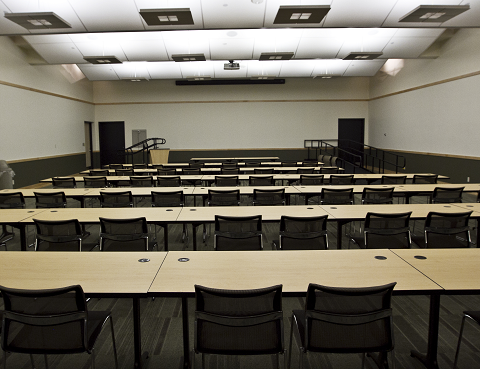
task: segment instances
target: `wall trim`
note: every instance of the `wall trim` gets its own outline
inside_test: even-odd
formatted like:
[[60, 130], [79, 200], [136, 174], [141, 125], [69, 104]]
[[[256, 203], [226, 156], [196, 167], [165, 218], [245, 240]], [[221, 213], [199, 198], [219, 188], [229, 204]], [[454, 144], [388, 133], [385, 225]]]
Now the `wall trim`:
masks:
[[95, 103], [96, 106], [109, 105], [152, 105], [156, 104], [160, 105], [165, 104], [209, 104], [216, 103], [214, 104], [223, 103], [231, 104], [234, 103], [281, 103], [292, 102], [296, 103], [301, 102], [311, 103], [324, 102], [368, 102], [370, 99], [302, 99], [296, 100], [290, 99], [280, 100], [228, 100], [206, 101], [167, 101], [145, 102], [123, 102], [101, 103]]
[[308, 148], [304, 148], [303, 147], [299, 148], [239, 148], [217, 149], [169, 149], [170, 152], [184, 152], [193, 151], [197, 152], [206, 151], [274, 151], [301, 150], [305, 150]]
[[0, 85], [4, 85], [10, 87], [21, 89], [37, 93], [39, 93], [51, 96], [70, 100], [74, 101], [88, 104], [92, 105], [96, 105], [92, 102], [88, 101], [63, 95], [50, 92], [43, 90], [38, 89], [12, 83], [4, 81], [0, 81]]
[[420, 155], [434, 156], [441, 157], [445, 157], [463, 159], [476, 160], [480, 160], [480, 157], [468, 156], [459, 155], [445, 154], [438, 153], [420, 152], [412, 151], [388, 149], [382, 149], [389, 152], [406, 153]]
[[72, 156], [81, 155], [85, 155], [85, 152], [80, 152], [78, 153], [74, 153], [58, 155], [48, 156], [42, 157], [28, 158], [24, 159], [14, 160], [7, 161], [7, 164], [17, 163], [34, 161], [41, 160], [45, 160], [58, 158]]

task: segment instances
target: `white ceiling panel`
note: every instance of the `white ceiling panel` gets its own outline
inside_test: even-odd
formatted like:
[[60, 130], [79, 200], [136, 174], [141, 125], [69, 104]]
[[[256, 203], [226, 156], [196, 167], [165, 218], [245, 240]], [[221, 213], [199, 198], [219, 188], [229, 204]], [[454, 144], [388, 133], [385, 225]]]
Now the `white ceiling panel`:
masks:
[[351, 61], [349, 65], [344, 74], [344, 76], [363, 76], [367, 77], [374, 76], [378, 72], [385, 62], [385, 60], [371, 60], [369, 61]]
[[414, 43], [411, 42], [411, 38], [405, 37], [393, 37], [383, 50], [383, 55], [380, 57], [383, 59], [393, 58], [394, 59], [402, 59], [417, 58], [435, 41], [436, 37], [425, 37], [417, 38]]
[[214, 77], [214, 67], [212, 61], [208, 61], [206, 62], [194, 62], [178, 63], [180, 66], [183, 78], [196, 77]]
[[335, 75], [340, 76], [344, 74], [351, 62], [352, 61], [338, 60], [316, 60], [314, 69], [312, 73], [314, 76], [331, 75]]
[[211, 59], [214, 60], [246, 59], [251, 59], [253, 54], [254, 38], [248, 38], [247, 39], [241, 38], [231, 38], [227, 39], [210, 39], [210, 45]]
[[44, 44], [48, 43], [52, 44], [71, 43], [73, 43], [72, 40], [69, 35], [63, 34], [54, 34], [50, 35], [42, 35], [28, 36], [24, 36], [24, 39], [28, 41], [31, 45], [38, 44]]
[[344, 38], [328, 38], [324, 37], [318, 38], [309, 38], [305, 37], [300, 40], [298, 49], [295, 56], [296, 59], [307, 59], [314, 58], [331, 59], [335, 58], [338, 54], [344, 43]]
[[385, 47], [392, 38], [368, 37], [367, 38], [361, 37], [352, 37], [345, 41], [336, 58], [342, 59], [348, 55], [352, 52], [382, 52]]
[[281, 37], [283, 36], [287, 36], [285, 33], [284, 35], [280, 34], [278, 38], [255, 38], [254, 41], [253, 59], [258, 59], [262, 53], [269, 52], [267, 53], [276, 52], [291, 52], [295, 53], [297, 50], [299, 45], [300, 39], [299, 37], [294, 38], [292, 37]]
[[120, 45], [126, 56], [129, 61], [140, 61], [151, 60], [153, 61], [158, 60], [158, 61], [162, 60], [166, 61], [169, 60], [167, 52], [162, 38], [158, 40], [154, 40], [140, 41], [139, 40], [122, 42]]
[[143, 26], [145, 30], [169, 30], [192, 29], [199, 29], [204, 28], [203, 12], [201, 0], [177, 0], [173, 1], [169, 0], [135, 0], [136, 7], [139, 11], [143, 9], [156, 9], [173, 8], [177, 9], [182, 8], [189, 8], [191, 12], [194, 23], [194, 25], [176, 26], [172, 25], [168, 26], [148, 26], [140, 15], [140, 18]]
[[147, 64], [147, 68], [152, 79], [177, 79], [182, 78], [181, 67], [180, 68], [181, 63], [171, 62], [152, 62]]
[[146, 65], [146, 62], [138, 63], [140, 62], [135, 62], [131, 63], [115, 64], [111, 66], [115, 72], [120, 79], [136, 78], [140, 78], [151, 79], [151, 78]]
[[[287, 25], [273, 24], [275, 18], [280, 6], [284, 6], [295, 5], [299, 6], [312, 5], [331, 5], [332, 0], [266, 0], [265, 16], [264, 27], [275, 28], [283, 28]], [[323, 26], [324, 20], [323, 20], [318, 24], [288, 24], [288, 28], [315, 28]]]
[[122, 61], [128, 61], [119, 43], [112, 43], [95, 40], [91, 42], [79, 42], [75, 43], [76, 46], [81, 53], [85, 56], [114, 56], [118, 59]]
[[58, 47], [58, 44], [48, 43], [39, 43], [31, 46], [50, 64], [69, 64], [86, 63], [81, 52], [77, 48], [72, 42], [68, 43], [63, 43], [61, 48]]
[[119, 80], [118, 76], [114, 70], [111, 65], [98, 65], [84, 64], [80, 64], [79, 67], [83, 73], [88, 79], [92, 81], [103, 80]]
[[301, 60], [303, 61], [295, 60], [290, 60], [288, 61], [280, 61], [281, 65], [282, 64], [280, 72], [279, 77], [311, 77], [315, 66], [315, 61], [311, 60]]
[[324, 27], [380, 27], [388, 15], [391, 9], [398, 0], [384, 0], [380, 1], [376, 0], [332, 0], [331, 9], [325, 18]]
[[247, 77], [260, 76], [279, 76], [282, 63], [280, 62], [273, 62], [265, 61], [251, 60], [247, 62]]
[[[211, 28], [259, 28], [263, 27], [263, 23], [265, 10], [265, 1], [259, 4], [255, 4], [250, 0], [213, 0], [209, 1], [204, 1], [202, 5], [202, 10], [204, 17], [204, 27], [208, 29]], [[239, 14], [249, 14], [246, 18], [239, 16]]]

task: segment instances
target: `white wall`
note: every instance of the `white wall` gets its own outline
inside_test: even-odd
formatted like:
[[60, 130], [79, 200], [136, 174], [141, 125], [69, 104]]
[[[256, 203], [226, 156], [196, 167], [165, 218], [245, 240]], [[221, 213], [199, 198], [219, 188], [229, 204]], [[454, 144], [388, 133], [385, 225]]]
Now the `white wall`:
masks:
[[[89, 102], [93, 102], [93, 90], [92, 83], [86, 80], [82, 80], [76, 83], [70, 83], [64, 75], [62, 66], [34, 66], [30, 65], [20, 49], [7, 37], [0, 37], [0, 130], [1, 134], [0, 153], [0, 159], [8, 161], [69, 154], [73, 153], [84, 152], [84, 121], [94, 121], [94, 106]], [[40, 90], [47, 93], [43, 93], [34, 90]], [[49, 94], [57, 94], [61, 96], [54, 96]], [[71, 99], [77, 99], [82, 101], [76, 101]]]
[[[404, 69], [394, 77], [374, 77], [371, 82], [370, 97], [373, 98], [397, 92], [404, 92], [374, 100], [369, 103], [369, 141], [371, 145], [384, 148], [410, 151], [480, 157], [480, 147], [478, 140], [480, 133], [479, 117], [480, 111], [480, 29], [465, 29], [458, 32], [443, 48], [441, 56], [432, 60], [406, 60]], [[455, 79], [461, 76], [467, 78]]]
[[155, 81], [138, 83], [126, 82], [94, 82], [94, 97], [96, 105], [95, 114], [95, 121], [125, 121], [127, 146], [131, 144], [131, 130], [136, 129], [147, 129], [147, 137], [164, 137], [167, 141], [166, 146], [172, 149], [217, 149], [240, 148], [302, 148], [304, 139], [331, 139], [337, 137], [337, 126], [338, 118], [366, 118], [368, 132], [368, 78], [345, 78], [328, 80], [316, 79], [287, 79], [285, 85], [194, 86], [175, 86], [174, 81]]

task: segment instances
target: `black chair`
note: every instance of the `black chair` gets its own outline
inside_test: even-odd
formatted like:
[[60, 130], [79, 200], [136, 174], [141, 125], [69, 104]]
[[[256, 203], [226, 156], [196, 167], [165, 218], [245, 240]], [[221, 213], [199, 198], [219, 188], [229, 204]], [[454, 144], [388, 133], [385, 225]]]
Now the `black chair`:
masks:
[[312, 217], [294, 217], [281, 215], [280, 226], [279, 241], [273, 241], [274, 248], [280, 250], [324, 250], [328, 249], [327, 225], [327, 219], [328, 215]]
[[36, 229], [36, 238], [34, 248], [35, 251], [82, 251], [82, 238], [83, 234], [81, 226], [77, 219], [67, 220], [43, 220], [33, 219]]
[[280, 188], [278, 189], [253, 189], [253, 202], [252, 200], [253, 205], [267, 206], [274, 205], [286, 205], [285, 188]]
[[470, 230], [468, 224], [472, 211], [468, 212], [450, 213], [429, 212], [425, 221], [424, 236], [413, 236], [412, 239], [419, 247], [430, 248], [469, 248], [471, 243]]
[[338, 174], [339, 172], [339, 168], [325, 167], [320, 167], [319, 173], [322, 174]]
[[221, 170], [221, 174], [232, 175], [238, 174], [240, 173], [240, 169], [238, 168], [226, 168], [222, 167]]
[[216, 187], [228, 186], [232, 187], [235, 186], [239, 186], [239, 179], [238, 175], [236, 176], [215, 176], [214, 179], [214, 183]]
[[107, 177], [95, 177], [91, 176], [93, 177], [84, 177], [84, 188], [104, 188], [108, 187], [108, 184]]
[[388, 176], [390, 175], [382, 175], [381, 182], [381, 184], [406, 184], [406, 182], [407, 176], [405, 175], [400, 176], [396, 175]]
[[319, 185], [323, 185], [324, 181], [324, 175], [322, 174], [317, 174], [307, 175], [303, 174], [305, 175], [300, 175], [300, 179], [299, 184], [300, 186]]
[[246, 162], [245, 163], [245, 167], [259, 167], [261, 166], [261, 162], [253, 161], [248, 161]]
[[133, 168], [136, 169], [147, 169], [148, 167], [148, 165], [144, 163], [140, 164], [133, 164]]
[[[22, 192], [12, 192], [10, 193], [0, 193], [0, 209], [18, 209], [25, 208], [25, 200]], [[2, 232], [0, 235], [0, 246], [5, 246], [5, 250], [7, 250], [6, 242], [7, 242], [13, 239], [14, 235], [13, 228], [11, 232], [7, 230], [7, 227], [4, 223], [2, 226]]]
[[454, 360], [453, 369], [456, 369], [457, 367], [458, 358], [462, 339], [465, 322], [468, 317], [468, 320], [480, 325], [480, 311], [463, 311], [463, 316], [461, 326], [460, 328], [458, 342]]
[[[185, 204], [185, 199], [184, 194], [182, 190], [177, 191], [171, 191], [165, 192], [151, 191], [151, 207], [183, 207]], [[182, 240], [184, 241], [187, 237], [187, 231], [186, 224], [183, 224], [183, 229]], [[155, 227], [155, 238], [157, 232]]]
[[269, 176], [251, 176], [253, 175], [249, 176], [249, 186], [274, 186], [275, 184], [274, 180], [273, 175]]
[[330, 176], [330, 182], [329, 180], [330, 185], [351, 185], [355, 184], [355, 179], [353, 174], [351, 175], [337, 175], [333, 174], [331, 175]]
[[307, 167], [303, 168], [297, 168], [296, 173], [299, 174], [313, 174], [314, 172], [314, 168], [310, 167]]
[[263, 250], [262, 239], [262, 219], [261, 215], [255, 216], [239, 217], [215, 215], [214, 249], [219, 251], [242, 250]]
[[115, 169], [113, 170], [119, 169], [123, 169], [124, 167], [124, 165], [122, 164], [118, 164], [119, 163], [115, 164], [110, 164], [108, 167], [111, 169]]
[[379, 367], [388, 368], [387, 352], [392, 352], [392, 366], [395, 367], [393, 325], [391, 298], [396, 282], [387, 285], [361, 288], [349, 288], [329, 287], [311, 283], [308, 287], [306, 301], [304, 310], [294, 310], [292, 316], [292, 325], [290, 341], [290, 356], [288, 368], [291, 364], [293, 337], [295, 337], [300, 353], [300, 368], [303, 368], [304, 357], [308, 352], [331, 353], [362, 353], [362, 367], [367, 353], [381, 353], [377, 361]]
[[447, 188], [448, 187], [435, 187], [432, 197], [432, 203], [462, 203], [462, 196], [464, 187]]
[[110, 171], [107, 169], [98, 169], [94, 170], [90, 170], [89, 172], [89, 176], [108, 176], [110, 175]]
[[274, 174], [274, 168], [254, 168], [254, 174]]
[[315, 167], [319, 166], [318, 161], [317, 159], [304, 159], [302, 162], [301, 166], [311, 167]]
[[157, 187], [180, 187], [181, 185], [181, 177], [179, 176], [157, 176]]
[[[438, 175], [434, 174], [430, 175], [414, 175], [412, 180], [412, 184], [436, 184], [438, 180]], [[432, 200], [432, 193], [430, 192], [419, 192], [421, 193], [416, 193], [415, 196], [418, 196], [427, 197], [427, 202], [431, 202]]]
[[134, 207], [133, 199], [132, 191], [124, 191], [106, 192], [100, 191], [100, 203], [101, 207], [110, 208]]
[[145, 217], [126, 219], [109, 219], [100, 217], [100, 251], [146, 251], [153, 250], [157, 245], [155, 240], [149, 242], [148, 227]]
[[65, 193], [61, 191], [62, 192], [34, 192], [36, 208], [59, 208], [66, 207], [67, 203], [66, 197]]
[[[199, 176], [201, 175], [201, 171], [200, 168], [186, 168], [182, 170], [182, 174], [185, 175], [192, 175]], [[194, 186], [200, 186], [203, 184], [202, 183], [201, 179], [185, 179], [181, 181], [183, 182], [181, 183]]]
[[189, 163], [189, 168], [193, 169], [197, 169], [201, 168], [205, 166], [204, 163]]
[[353, 192], [353, 188], [338, 189], [330, 188], [323, 187], [320, 196], [320, 205], [346, 205], [353, 204], [354, 198]]
[[177, 173], [176, 169], [172, 168], [159, 168], [157, 171], [158, 175], [161, 176], [173, 176], [177, 175]]
[[240, 206], [240, 190], [218, 190], [208, 189], [207, 206]]
[[281, 166], [284, 167], [294, 167], [298, 166], [298, 161], [294, 160], [288, 160], [284, 161], [281, 161]]
[[152, 176], [131, 176], [130, 179], [130, 186], [133, 187], [154, 187], [154, 180]]
[[74, 177], [53, 177], [52, 180], [52, 184], [53, 188], [76, 188], [76, 181]]
[[351, 240], [361, 248], [372, 249], [397, 249], [410, 248], [411, 244], [411, 234], [409, 224], [410, 217], [412, 212], [400, 213], [394, 213], [390, 214], [386, 213], [373, 213], [369, 212], [366, 216], [364, 228], [363, 232], [359, 234], [351, 236]]
[[224, 169], [236, 169], [238, 168], [238, 164], [235, 162], [224, 162], [223, 164], [222, 162], [221, 168]]
[[164, 168], [164, 165], [162, 164], [151, 164], [151, 168], [156, 170]]
[[363, 191], [361, 200], [362, 204], [393, 204], [393, 199], [394, 187], [382, 188], [373, 188], [365, 187]]
[[216, 289], [195, 285], [196, 306], [195, 311], [194, 354], [202, 354], [202, 368], [205, 367], [205, 354], [228, 355], [275, 355], [277, 368], [279, 368], [279, 354], [284, 354], [283, 320], [282, 303], [282, 285], [252, 290], [226, 290]]
[[4, 352], [3, 367], [7, 367], [7, 353], [30, 353], [31, 363], [34, 368], [33, 354], [40, 354], [45, 355], [45, 364], [48, 368], [47, 355], [87, 353], [91, 355], [92, 368], [95, 368], [94, 345], [106, 322], [110, 319], [113, 351], [115, 359], [115, 368], [118, 368], [118, 364], [113, 322], [110, 311], [88, 311], [84, 293], [80, 285], [44, 290], [22, 290], [0, 286], [0, 290], [4, 303], [1, 345]]
[[127, 177], [133, 176], [135, 175], [134, 170], [131, 168], [127, 168], [129, 169], [115, 169], [115, 175], [118, 176], [129, 176]]

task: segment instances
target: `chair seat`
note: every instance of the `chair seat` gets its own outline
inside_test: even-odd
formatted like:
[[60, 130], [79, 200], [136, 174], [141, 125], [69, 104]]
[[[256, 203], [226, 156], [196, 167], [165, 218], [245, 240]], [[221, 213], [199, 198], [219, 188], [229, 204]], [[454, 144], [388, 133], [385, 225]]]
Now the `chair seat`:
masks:
[[480, 324], [480, 311], [463, 311], [463, 314], [468, 316], [474, 320], [478, 324]]

